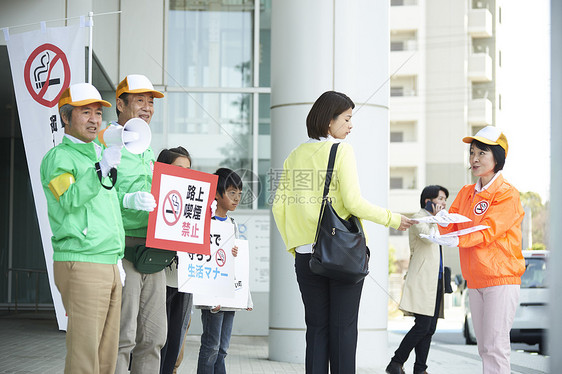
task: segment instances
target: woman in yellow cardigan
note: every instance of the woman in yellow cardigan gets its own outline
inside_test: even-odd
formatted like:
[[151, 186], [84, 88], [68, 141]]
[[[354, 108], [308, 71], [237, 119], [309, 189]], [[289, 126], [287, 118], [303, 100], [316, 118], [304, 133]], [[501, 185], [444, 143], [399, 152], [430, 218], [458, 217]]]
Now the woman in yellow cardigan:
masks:
[[[295, 270], [305, 310], [306, 334], [306, 374], [328, 374], [328, 365], [332, 374], [342, 373], [349, 374], [355, 373], [355, 357], [357, 341], [357, 320], [363, 281], [356, 284], [345, 283], [311, 273], [309, 266], [321, 203], [325, 176], [331, 145], [346, 138], [352, 128], [351, 120], [354, 104], [350, 98], [343, 93], [329, 91], [322, 94], [312, 106], [306, 121], [309, 140], [296, 148], [284, 162], [284, 170], [274, 200], [272, 209], [276, 224], [288, 250], [295, 256]], [[352, 215], [404, 231], [415, 222], [405, 217], [374, 205], [361, 197], [354, 153], [350, 144], [342, 143], [338, 148], [329, 196], [338, 215], [346, 218]]]

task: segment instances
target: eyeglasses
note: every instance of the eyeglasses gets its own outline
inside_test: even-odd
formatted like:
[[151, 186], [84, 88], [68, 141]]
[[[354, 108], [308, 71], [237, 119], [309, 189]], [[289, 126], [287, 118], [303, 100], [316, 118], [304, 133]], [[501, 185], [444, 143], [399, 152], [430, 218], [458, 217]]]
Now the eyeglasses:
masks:
[[226, 194], [227, 194], [229, 198], [234, 199], [236, 198], [241, 199], [242, 195], [242, 191], [232, 190], [231, 191], [227, 191]]

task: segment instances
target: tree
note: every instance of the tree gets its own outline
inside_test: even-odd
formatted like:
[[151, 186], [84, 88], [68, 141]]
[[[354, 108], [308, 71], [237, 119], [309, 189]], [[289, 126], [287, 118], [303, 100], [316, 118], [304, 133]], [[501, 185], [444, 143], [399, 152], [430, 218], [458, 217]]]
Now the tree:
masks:
[[532, 217], [532, 234], [533, 242], [539, 243], [545, 246], [545, 248], [549, 248], [548, 238], [549, 240], [549, 204], [548, 200], [543, 206], [542, 200], [539, 194], [532, 191], [520, 193], [520, 197], [522, 205], [530, 209]]

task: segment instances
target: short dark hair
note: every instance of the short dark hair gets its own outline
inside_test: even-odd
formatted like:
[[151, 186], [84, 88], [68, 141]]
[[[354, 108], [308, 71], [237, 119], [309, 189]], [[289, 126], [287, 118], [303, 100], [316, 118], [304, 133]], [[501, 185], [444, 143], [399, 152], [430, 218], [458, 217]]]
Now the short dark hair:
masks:
[[62, 123], [62, 127], [68, 126], [68, 128], [70, 128], [72, 124], [71, 123], [71, 119], [72, 113], [75, 107], [73, 105], [69, 104], [65, 104], [59, 108], [59, 113]]
[[504, 168], [505, 162], [506, 157], [504, 148], [499, 145], [489, 145], [481, 142], [477, 140], [473, 140], [470, 144], [475, 146], [479, 149], [483, 151], [491, 151], [493, 155], [496, 165], [494, 169], [495, 174], [496, 173]]
[[191, 165], [192, 160], [190, 155], [188, 151], [182, 146], [175, 147], [177, 148], [163, 149], [158, 156], [157, 162], [163, 162], [161, 163], [171, 164], [179, 157], [186, 157], [189, 161]]
[[214, 174], [218, 176], [217, 189], [217, 193], [222, 197], [224, 193], [228, 188], [232, 187], [241, 191], [243, 187], [243, 182], [238, 174], [232, 170], [227, 168], [218, 168]]
[[439, 196], [439, 192], [442, 191], [445, 193], [447, 199], [449, 196], [449, 192], [446, 188], [439, 185], [430, 185], [425, 187], [422, 191], [420, 199], [420, 204], [421, 208], [424, 208], [426, 204], [425, 201], [427, 199], [433, 200]]
[[340, 114], [349, 109], [354, 109], [356, 104], [346, 95], [342, 93], [334, 91], [326, 91], [316, 100], [308, 114], [306, 121], [308, 136], [314, 139], [320, 139], [320, 137], [327, 137], [329, 125], [331, 120], [337, 118]]
[[[123, 93], [119, 96], [119, 99], [123, 100], [123, 101], [126, 107], [129, 103], [129, 93], [125, 93], [127, 92]], [[117, 103], [115, 106], [117, 117], [119, 117], [120, 113], [121, 113], [118, 108]]]

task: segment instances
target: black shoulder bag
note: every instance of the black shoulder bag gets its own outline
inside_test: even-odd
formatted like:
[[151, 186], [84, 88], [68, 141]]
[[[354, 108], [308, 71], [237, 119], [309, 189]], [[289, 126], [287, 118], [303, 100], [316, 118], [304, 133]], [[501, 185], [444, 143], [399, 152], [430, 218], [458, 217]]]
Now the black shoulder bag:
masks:
[[310, 269], [313, 273], [344, 282], [357, 283], [362, 280], [368, 273], [368, 265], [370, 254], [366, 241], [362, 226], [358, 218], [352, 215], [346, 220], [339, 217], [332, 206], [331, 199], [327, 197], [332, 176], [336, 153], [339, 143], [334, 143], [331, 148], [327, 170], [321, 208], [317, 228], [315, 240], [312, 246], [313, 251], [309, 264]]

